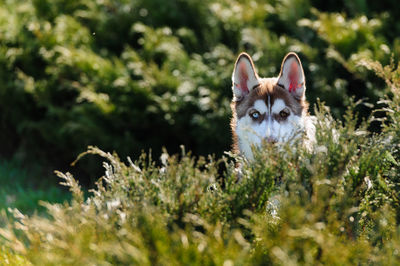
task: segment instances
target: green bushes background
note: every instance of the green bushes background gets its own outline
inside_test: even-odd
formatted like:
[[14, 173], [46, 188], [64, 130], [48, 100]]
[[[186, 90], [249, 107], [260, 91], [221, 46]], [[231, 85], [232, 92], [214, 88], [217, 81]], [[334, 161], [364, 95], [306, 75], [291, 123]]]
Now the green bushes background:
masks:
[[[395, 20], [400, 15], [395, 1], [322, 1], [300, 0], [273, 1], [197, 0], [122, 0], [116, 1], [94, 0], [33, 0], [29, 1], [5, 0], [0, 3], [0, 137], [1, 141], [0, 156], [17, 158], [24, 161], [39, 161], [55, 168], [64, 168], [90, 145], [96, 145], [105, 150], [117, 150], [121, 156], [140, 154], [141, 150], [153, 150], [154, 155], [159, 155], [164, 145], [171, 152], [178, 152], [180, 143], [195, 153], [205, 155], [211, 153], [219, 155], [230, 149], [231, 139], [229, 126], [231, 89], [231, 75], [235, 58], [239, 52], [246, 51], [252, 55], [261, 77], [278, 75], [282, 57], [291, 50], [300, 54], [306, 74], [308, 99], [313, 104], [318, 96], [330, 107], [334, 116], [341, 118], [352, 94], [358, 99], [367, 97], [373, 103], [387, 93], [384, 83], [359, 64], [364, 59], [378, 60], [385, 66], [393, 55], [397, 59], [400, 48], [400, 24]], [[365, 107], [363, 112], [371, 112]]]
[[[400, 64], [400, 30], [398, 1], [345, 1], [285, 0], [281, 1], [187, 0], [77, 1], [47, 0], [0, 0], [0, 233], [0, 264], [23, 265], [316, 265], [398, 265], [400, 260]], [[307, 81], [307, 98], [312, 104], [311, 112], [317, 116], [316, 145], [312, 151], [306, 150], [299, 143], [288, 146], [266, 146], [256, 152], [255, 160], [250, 163], [233, 154], [220, 155], [230, 149], [231, 139], [229, 126], [232, 70], [237, 54], [242, 51], [250, 52], [261, 76], [277, 76], [283, 56], [290, 51], [296, 51], [302, 59]], [[78, 164], [77, 177], [83, 182], [95, 176], [97, 181], [88, 193], [70, 173], [56, 173], [70, 190], [71, 197], [43, 180], [42, 168], [65, 169], [88, 145], [92, 145]], [[86, 161], [95, 154], [102, 158], [105, 171], [99, 174], [93, 170], [102, 164]], [[238, 183], [236, 162], [242, 163], [242, 178]], [[25, 167], [25, 163], [36, 165], [37, 169]], [[151, 148], [153, 155], [140, 152]]]

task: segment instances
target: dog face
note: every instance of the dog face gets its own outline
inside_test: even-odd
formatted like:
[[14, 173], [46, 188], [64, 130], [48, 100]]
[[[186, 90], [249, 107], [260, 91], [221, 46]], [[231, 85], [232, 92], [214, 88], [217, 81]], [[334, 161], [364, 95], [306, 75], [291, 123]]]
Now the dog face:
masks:
[[264, 141], [272, 143], [278, 143], [287, 142], [297, 137], [304, 129], [308, 105], [305, 99], [305, 81], [303, 69], [299, 57], [294, 53], [289, 53], [283, 60], [280, 73], [277, 78], [259, 78], [257, 74], [251, 58], [247, 53], [241, 53], [236, 62], [232, 77], [233, 100], [231, 106], [233, 115], [231, 125], [234, 138], [234, 148], [249, 159], [253, 159], [252, 146], [258, 146]]

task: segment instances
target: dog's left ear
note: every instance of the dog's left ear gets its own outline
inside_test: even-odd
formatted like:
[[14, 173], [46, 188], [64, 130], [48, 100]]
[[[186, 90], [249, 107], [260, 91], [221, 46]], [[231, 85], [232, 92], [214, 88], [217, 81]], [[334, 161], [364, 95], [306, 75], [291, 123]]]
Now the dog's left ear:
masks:
[[299, 58], [296, 53], [290, 52], [292, 53], [287, 54], [283, 60], [280, 73], [278, 80], [278, 84], [290, 92], [296, 99], [300, 100], [304, 99], [305, 95], [305, 79], [303, 70], [301, 62]]

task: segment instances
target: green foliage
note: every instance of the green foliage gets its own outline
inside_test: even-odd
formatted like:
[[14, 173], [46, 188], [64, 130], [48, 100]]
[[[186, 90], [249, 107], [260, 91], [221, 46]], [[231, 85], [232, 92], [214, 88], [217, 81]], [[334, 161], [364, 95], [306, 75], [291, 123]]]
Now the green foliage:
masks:
[[[0, 161], [1, 248], [0, 262], [7, 264], [78, 264], [205, 265], [324, 264], [398, 264], [400, 245], [400, 171], [400, 69], [394, 62], [400, 54], [400, 31], [398, 2], [287, 0], [283, 1], [193, 0], [120, 0], [116, 1], [66, 0], [0, 0], [0, 155], [63, 168], [90, 144], [103, 148], [90, 148], [86, 153], [97, 154], [106, 159], [104, 174], [88, 198], [71, 174], [57, 173], [72, 193], [72, 202], [58, 203], [67, 198], [59, 189], [48, 189], [48, 182], [39, 181], [43, 175], [19, 170], [20, 164]], [[323, 102], [314, 111], [317, 117], [317, 144], [312, 152], [300, 146], [280, 148], [267, 145], [263, 152], [256, 152], [256, 161], [249, 163], [238, 157], [217, 159], [230, 146], [229, 111], [231, 76], [236, 55], [244, 50], [251, 54], [261, 76], [277, 76], [283, 55], [290, 51], [300, 53], [307, 79], [307, 98], [314, 104], [319, 97]], [[115, 154], [106, 153], [101, 150], [117, 150], [122, 158], [148, 148], [153, 148], [159, 161], [146, 154], [125, 163]], [[91, 179], [94, 163], [85, 161], [80, 162], [80, 180]], [[193, 151], [196, 157], [182, 150], [181, 154], [172, 156], [165, 150], [158, 154], [163, 145], [174, 155], [181, 144]], [[49, 212], [29, 215], [36, 210], [39, 199]], [[378, 104], [375, 110], [361, 98]], [[232, 160], [242, 166], [239, 172]], [[212, 153], [219, 156], [200, 157]]]
[[8, 249], [4, 247], [0, 247], [0, 261], [2, 265], [31, 265], [31, 263], [23, 257], [19, 255], [16, 255]]
[[[333, 118], [328, 108], [320, 102], [314, 110], [317, 118], [315, 147], [311, 150], [304, 148], [300, 143], [284, 146], [267, 145], [255, 151], [255, 161], [249, 162], [232, 154], [235, 160], [195, 157], [181, 149], [181, 154], [172, 156], [163, 150], [159, 167], [149, 155], [144, 154], [137, 160], [124, 162], [115, 154], [107, 153], [95, 147], [91, 147], [77, 159], [92, 153], [106, 159], [104, 176], [98, 180], [89, 197], [85, 199], [79, 184], [70, 173], [57, 172], [74, 197], [70, 203], [58, 204], [42, 203], [47, 208], [49, 217], [35, 215], [27, 216], [14, 209], [14, 220], [0, 230], [5, 249], [17, 259], [22, 259], [35, 265], [96, 264], [185, 265], [233, 265], [298, 264], [307, 265], [322, 264], [345, 265], [371, 264], [386, 265], [397, 264], [400, 259], [400, 217], [399, 122], [399, 68], [392, 66], [382, 67], [378, 62], [363, 62], [367, 67], [375, 70], [389, 84], [392, 95], [383, 101], [384, 107], [376, 111], [388, 113], [380, 134], [367, 132], [369, 121], [378, 119], [373, 116], [359, 123], [355, 110], [362, 102], [351, 101], [342, 121]], [[220, 174], [221, 164], [225, 170]]]
[[43, 212], [45, 209], [39, 205], [39, 201], [58, 202], [69, 199], [69, 195], [59, 187], [56, 187], [56, 177], [51, 180], [47, 180], [39, 177], [41, 176], [45, 176], [46, 174], [33, 167], [27, 168], [23, 168], [20, 164], [13, 161], [5, 161], [0, 163], [0, 183], [2, 184], [0, 188], [0, 210], [5, 210], [8, 208], [16, 208], [25, 213], [32, 213], [35, 211]]
[[[150, 148], [157, 153], [164, 145], [175, 154], [182, 143], [197, 155], [215, 154], [220, 155], [231, 146], [229, 126], [230, 79], [236, 55], [244, 49], [252, 55], [261, 76], [272, 76], [278, 74], [282, 58], [289, 51], [298, 52], [302, 59], [307, 78], [307, 98], [314, 104], [318, 96], [330, 107], [335, 118], [343, 116], [353, 94], [357, 100], [367, 97], [373, 102], [387, 94], [381, 82], [359, 65], [360, 60], [373, 60], [388, 64], [392, 50], [397, 57], [400, 47], [398, 23], [392, 20], [398, 16], [396, 8], [386, 9], [383, 3], [368, 3], [361, 1], [340, 5], [308, 0], [267, 1], [207, 0], [175, 0], [171, 1], [145, 0], [94, 1], [90, 0], [66, 1], [33, 0], [29, 1], [7, 0], [0, 3], [0, 139], [7, 139], [2, 144], [0, 156], [13, 156], [19, 159], [37, 162], [37, 158], [51, 167], [63, 168], [89, 145], [96, 145], [105, 150], [116, 150], [124, 157]], [[361, 115], [366, 118], [370, 110], [360, 106]], [[89, 167], [86, 174], [89, 179], [93, 168]]]

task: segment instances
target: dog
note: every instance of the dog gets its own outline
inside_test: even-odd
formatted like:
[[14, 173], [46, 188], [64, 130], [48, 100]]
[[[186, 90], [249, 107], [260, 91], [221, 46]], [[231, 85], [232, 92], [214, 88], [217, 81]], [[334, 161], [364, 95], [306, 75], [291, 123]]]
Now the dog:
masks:
[[257, 73], [251, 57], [246, 53], [241, 53], [237, 58], [232, 76], [232, 84], [233, 98], [231, 104], [232, 113], [231, 126], [233, 138], [233, 148], [234, 152], [239, 153], [249, 160], [254, 160], [252, 146], [259, 147], [263, 142], [272, 143], [286, 143], [302, 137], [304, 138], [304, 144], [309, 148], [315, 140], [315, 118], [308, 114], [308, 103], [305, 97], [306, 86], [304, 72], [300, 59], [296, 53], [290, 52], [283, 59], [279, 76], [272, 78], [260, 78]]

